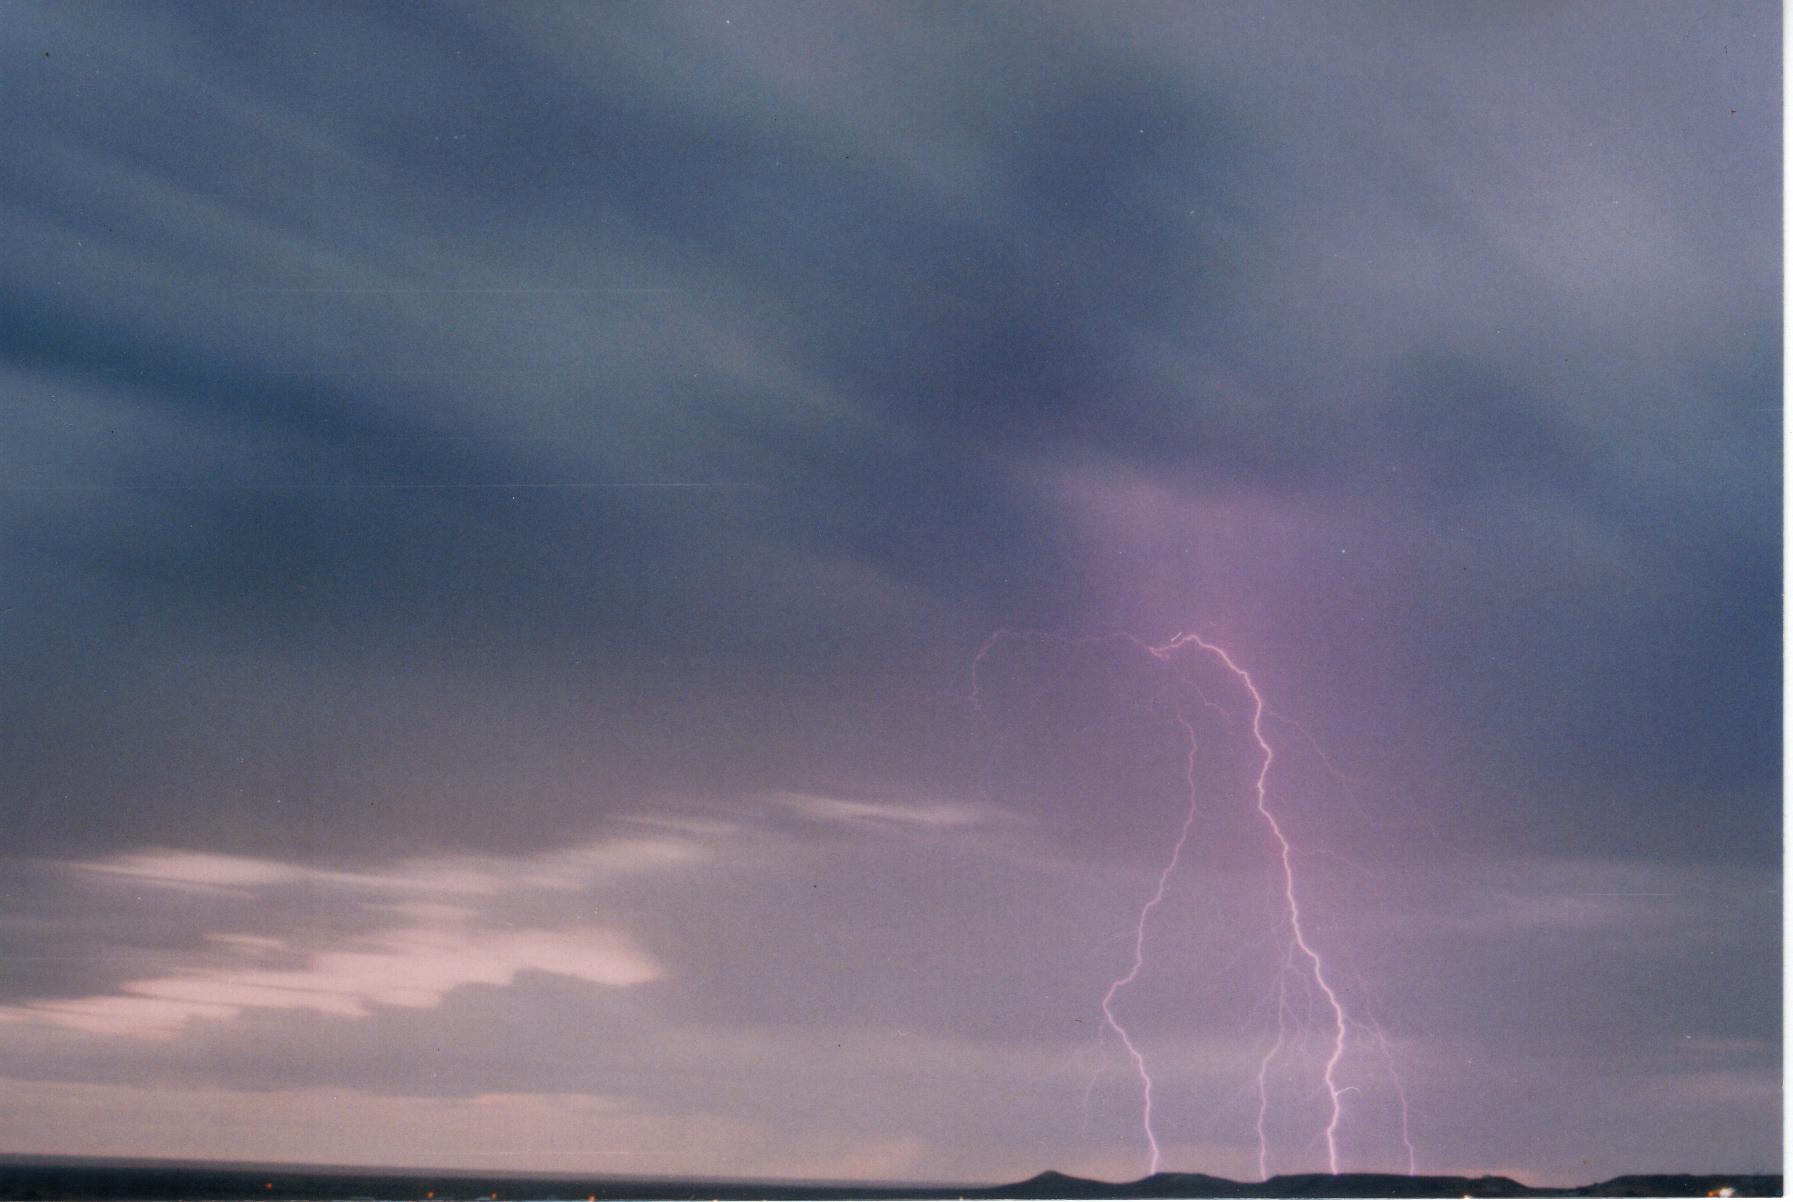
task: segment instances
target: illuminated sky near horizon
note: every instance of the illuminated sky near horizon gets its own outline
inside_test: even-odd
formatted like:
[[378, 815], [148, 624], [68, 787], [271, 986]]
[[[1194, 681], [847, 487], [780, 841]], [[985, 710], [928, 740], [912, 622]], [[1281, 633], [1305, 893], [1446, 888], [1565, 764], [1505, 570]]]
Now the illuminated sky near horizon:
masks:
[[[1137, 1084], [1100, 1014], [1185, 812], [1182, 710], [1197, 715], [1196, 819], [1119, 1009], [1152, 1065], [1166, 1166], [1247, 1178], [1257, 1171], [1252, 1076], [1276, 1034], [1279, 878], [1251, 799], [1250, 707], [1211, 662], [1177, 687], [1137, 644], [1191, 631], [1228, 648], [1261, 686], [1308, 931], [1358, 1014], [1372, 1006], [1387, 1046], [1352, 1028], [1340, 1153], [1349, 1169], [1400, 1165], [1391, 1062], [1406, 1087], [1418, 1167], [1577, 1182], [1623, 1172], [1764, 1170], [1780, 1164], [1780, 25], [1774, 4], [1089, 4], [6, 5], [0, 297], [0, 1151], [768, 1176], [1013, 1180], [1046, 1168], [1123, 1178], [1145, 1169]], [[1310, 1038], [1273, 1073], [1272, 1170], [1323, 1167]]]

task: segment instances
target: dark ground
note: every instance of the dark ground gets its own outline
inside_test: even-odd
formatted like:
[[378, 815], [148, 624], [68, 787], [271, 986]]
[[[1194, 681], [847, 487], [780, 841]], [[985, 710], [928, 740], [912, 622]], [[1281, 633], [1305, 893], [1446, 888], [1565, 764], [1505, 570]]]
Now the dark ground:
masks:
[[1573, 1188], [1531, 1188], [1505, 1177], [1406, 1176], [1386, 1174], [1284, 1175], [1262, 1183], [1242, 1183], [1200, 1174], [1163, 1173], [1131, 1183], [1109, 1183], [1046, 1172], [1025, 1182], [1002, 1186], [900, 1185], [517, 1175], [285, 1166], [205, 1165], [168, 1162], [60, 1161], [0, 1156], [0, 1199], [9, 1202], [179, 1199], [356, 1200], [581, 1199], [801, 1200], [818, 1199], [1148, 1198], [1703, 1197], [1729, 1186], [1737, 1197], [1780, 1197], [1781, 1176], [1639, 1175]]

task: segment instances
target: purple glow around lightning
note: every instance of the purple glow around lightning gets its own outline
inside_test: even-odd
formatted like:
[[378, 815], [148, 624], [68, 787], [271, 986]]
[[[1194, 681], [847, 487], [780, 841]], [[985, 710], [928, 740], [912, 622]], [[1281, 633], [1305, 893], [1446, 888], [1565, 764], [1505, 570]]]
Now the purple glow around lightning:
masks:
[[[1259, 757], [1252, 789], [1253, 805], [1275, 843], [1281, 868], [1282, 924], [1287, 936], [1285, 955], [1277, 973], [1276, 1037], [1258, 1064], [1256, 1129], [1260, 1177], [1269, 1177], [1268, 1117], [1270, 1110], [1269, 1073], [1288, 1045], [1289, 1000], [1288, 979], [1299, 958], [1302, 979], [1323, 998], [1332, 1030], [1330, 1050], [1320, 1075], [1328, 1106], [1324, 1137], [1329, 1172], [1340, 1172], [1339, 1136], [1346, 1095], [1356, 1088], [1341, 1085], [1338, 1078], [1350, 1029], [1366, 1030], [1377, 1043], [1400, 1104], [1401, 1134], [1409, 1174], [1414, 1171], [1415, 1155], [1409, 1134], [1407, 1096], [1385, 1036], [1371, 1013], [1367, 1024], [1352, 1021], [1328, 976], [1325, 960], [1309, 939], [1299, 900], [1292, 844], [1269, 801], [1268, 781], [1276, 754], [1262, 727], [1270, 710], [1252, 677], [1224, 648], [1193, 634], [1179, 634], [1162, 644], [1148, 644], [1129, 634], [1074, 639], [1005, 629], [997, 631], [981, 646], [971, 664], [970, 704], [979, 709], [979, 672], [994, 647], [1006, 638], [1080, 646], [1116, 641], [1142, 650], [1161, 663], [1170, 664], [1191, 648], [1213, 659], [1231, 675], [1251, 701], [1250, 731]], [[1173, 716], [1186, 734], [1186, 813], [1151, 894], [1140, 907], [1134, 926], [1133, 957], [1127, 971], [1110, 983], [1101, 1001], [1104, 1029], [1112, 1029], [1123, 1045], [1140, 1085], [1142, 1132], [1149, 1151], [1149, 1172], [1162, 1169], [1162, 1151], [1154, 1121], [1153, 1079], [1146, 1059], [1114, 1008], [1119, 993], [1137, 981], [1146, 968], [1146, 931], [1155, 911], [1163, 904], [1171, 877], [1179, 865], [1194, 826], [1199, 802], [1196, 774], [1197, 739], [1194, 725], [1181, 709], [1173, 706]], [[1204, 695], [1202, 704], [1219, 709]]]

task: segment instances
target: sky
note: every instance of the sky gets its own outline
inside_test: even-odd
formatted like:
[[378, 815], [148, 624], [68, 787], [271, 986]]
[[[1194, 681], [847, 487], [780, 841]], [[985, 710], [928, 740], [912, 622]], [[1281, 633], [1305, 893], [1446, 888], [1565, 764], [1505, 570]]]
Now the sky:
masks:
[[1774, 1170], [1781, 1162], [1781, 15], [1773, 3], [1315, 4], [1281, 3], [0, 5], [0, 261], [0, 1151], [661, 1174], [998, 1181], [1051, 1169], [1125, 1179], [1161, 1167], [1234, 1176], [1328, 1168], [1500, 1173], [1567, 1184], [1628, 1172]]

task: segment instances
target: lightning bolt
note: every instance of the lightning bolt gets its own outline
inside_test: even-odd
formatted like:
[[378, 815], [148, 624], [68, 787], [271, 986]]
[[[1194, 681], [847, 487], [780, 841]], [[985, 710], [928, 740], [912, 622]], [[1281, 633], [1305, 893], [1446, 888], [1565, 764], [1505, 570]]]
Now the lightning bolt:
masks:
[[1252, 701], [1251, 733], [1262, 759], [1254, 784], [1254, 803], [1278, 846], [1281, 865], [1286, 920], [1295, 946], [1308, 963], [1313, 981], [1323, 995], [1332, 1015], [1334, 1034], [1332, 1050], [1323, 1070], [1323, 1082], [1329, 1098], [1329, 1116], [1325, 1134], [1329, 1172], [1339, 1173], [1338, 1130], [1342, 1117], [1342, 1093], [1335, 1074], [1345, 1052], [1347, 1020], [1337, 993], [1327, 979], [1323, 959], [1308, 940], [1295, 887], [1293, 847], [1268, 803], [1267, 784], [1275, 753], [1262, 731], [1266, 704], [1250, 674], [1238, 665], [1226, 650], [1193, 634], [1179, 634], [1163, 645], [1147, 649], [1163, 661], [1184, 646], [1193, 645], [1218, 659], [1243, 687]]
[[[1400, 1103], [1402, 1139], [1410, 1175], [1416, 1159], [1408, 1130], [1408, 1098], [1386, 1039], [1371, 1013], [1368, 1024], [1354, 1023], [1332, 981], [1326, 961], [1309, 936], [1297, 886], [1294, 846], [1270, 801], [1269, 778], [1277, 757], [1264, 729], [1266, 717], [1296, 725], [1270, 709], [1252, 676], [1223, 647], [1191, 633], [1179, 633], [1163, 643], [1151, 644], [1127, 634], [1075, 638], [1003, 628], [988, 637], [971, 661], [969, 703], [981, 711], [980, 675], [996, 645], [1007, 639], [1048, 642], [1077, 647], [1115, 642], [1141, 650], [1158, 663], [1174, 667], [1182, 657], [1196, 651], [1225, 671], [1249, 699], [1251, 737], [1257, 753], [1257, 769], [1251, 790], [1252, 803], [1278, 853], [1282, 907], [1278, 926], [1286, 933], [1285, 955], [1277, 973], [1277, 1036], [1258, 1063], [1256, 1129], [1260, 1177], [1269, 1176], [1270, 1071], [1289, 1046], [1290, 977], [1295, 975], [1308, 995], [1309, 1016], [1319, 999], [1330, 1021], [1329, 1049], [1319, 1077], [1328, 1105], [1323, 1133], [1328, 1172], [1340, 1173], [1339, 1137], [1346, 1095], [1358, 1091], [1358, 1086], [1341, 1084], [1339, 1077], [1351, 1030], [1367, 1031], [1378, 1046]], [[1112, 1030], [1123, 1045], [1140, 1086], [1142, 1131], [1149, 1153], [1149, 1173], [1160, 1172], [1163, 1158], [1155, 1123], [1154, 1084], [1146, 1059], [1116, 1010], [1117, 999], [1145, 972], [1147, 931], [1155, 911], [1163, 904], [1194, 827], [1199, 801], [1196, 777], [1197, 730], [1178, 700], [1170, 709], [1188, 742], [1185, 759], [1186, 807], [1183, 821], [1150, 895], [1140, 907], [1134, 924], [1133, 955], [1127, 971], [1112, 981], [1101, 999], [1102, 1030]], [[1219, 710], [1232, 726], [1228, 713], [1194, 688], [1204, 705]], [[1193, 685], [1180, 673], [1166, 689]], [[1320, 751], [1328, 770], [1338, 773]]]
[[1257, 1076], [1258, 1106], [1256, 1120], [1259, 1175], [1261, 1180], [1268, 1180], [1268, 1140], [1266, 1128], [1269, 1109], [1268, 1075], [1271, 1065], [1281, 1053], [1287, 1036], [1288, 1001], [1287, 990], [1288, 977], [1293, 965], [1294, 946], [1291, 940], [1287, 947], [1284, 961], [1277, 973], [1277, 1032], [1275, 1040], [1260, 1061]]
[[1174, 716], [1188, 738], [1186, 761], [1187, 811], [1168, 859], [1159, 874], [1155, 891], [1140, 909], [1135, 929], [1133, 962], [1128, 971], [1111, 983], [1100, 1004], [1105, 1023], [1120, 1039], [1141, 1082], [1142, 1100], [1142, 1127], [1150, 1149], [1148, 1175], [1160, 1171], [1162, 1158], [1153, 1123], [1153, 1083], [1144, 1058], [1112, 1008], [1119, 992], [1137, 979], [1144, 967], [1146, 928], [1152, 912], [1163, 902], [1170, 877], [1176, 870], [1196, 817], [1198, 800], [1195, 773], [1197, 742], [1194, 726], [1179, 712]]

